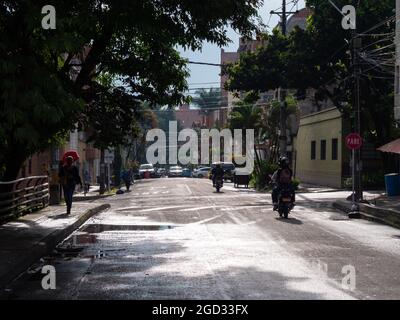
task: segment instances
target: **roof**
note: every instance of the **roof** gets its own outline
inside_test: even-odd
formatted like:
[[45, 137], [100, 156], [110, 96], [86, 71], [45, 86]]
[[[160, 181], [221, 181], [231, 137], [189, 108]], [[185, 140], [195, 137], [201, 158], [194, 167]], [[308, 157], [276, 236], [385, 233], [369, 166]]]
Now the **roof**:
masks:
[[382, 152], [384, 152], [400, 154], [400, 138], [389, 143], [384, 145], [377, 149], [378, 150]]

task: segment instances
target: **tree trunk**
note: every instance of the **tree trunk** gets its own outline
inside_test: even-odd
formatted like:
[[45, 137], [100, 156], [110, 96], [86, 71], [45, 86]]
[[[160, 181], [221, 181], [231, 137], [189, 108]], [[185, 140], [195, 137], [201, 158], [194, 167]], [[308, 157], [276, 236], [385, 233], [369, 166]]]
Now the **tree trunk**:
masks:
[[259, 156], [257, 152], [256, 146], [254, 144], [254, 148], [256, 163], [255, 170], [256, 168], [256, 173], [259, 174], [261, 173], [261, 162]]
[[100, 154], [100, 186], [99, 190], [101, 195], [105, 193], [105, 151], [102, 147]]
[[121, 183], [120, 174], [121, 174], [122, 164], [121, 149], [120, 147], [116, 147], [114, 151], [114, 155], [113, 172], [115, 177], [114, 184], [115, 182], [115, 186], [119, 187]]
[[[20, 170], [23, 164], [27, 157], [17, 152], [9, 151], [5, 150], [6, 157], [4, 167], [5, 165], [5, 171], [1, 179], [4, 182], [16, 180], [18, 176]], [[0, 193], [12, 191], [12, 185], [7, 185], [5, 186], [0, 186]]]

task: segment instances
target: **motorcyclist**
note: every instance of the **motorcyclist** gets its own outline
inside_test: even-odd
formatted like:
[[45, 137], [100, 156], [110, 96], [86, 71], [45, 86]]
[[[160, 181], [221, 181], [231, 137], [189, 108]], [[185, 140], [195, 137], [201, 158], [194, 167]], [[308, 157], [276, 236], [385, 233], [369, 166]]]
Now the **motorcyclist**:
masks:
[[220, 163], [217, 163], [215, 167], [211, 170], [211, 172], [213, 184], [214, 188], [216, 184], [216, 180], [219, 176], [219, 178], [223, 179], [224, 173], [224, 171]]
[[289, 159], [283, 156], [279, 160], [279, 168], [272, 177], [272, 181], [276, 184], [275, 185], [272, 191], [272, 198], [274, 209], [272, 210], [278, 210], [278, 198], [280, 193], [283, 188], [287, 188], [290, 190], [292, 197], [292, 201], [293, 207], [295, 202], [295, 192], [293, 187], [292, 182], [293, 173], [289, 166]]

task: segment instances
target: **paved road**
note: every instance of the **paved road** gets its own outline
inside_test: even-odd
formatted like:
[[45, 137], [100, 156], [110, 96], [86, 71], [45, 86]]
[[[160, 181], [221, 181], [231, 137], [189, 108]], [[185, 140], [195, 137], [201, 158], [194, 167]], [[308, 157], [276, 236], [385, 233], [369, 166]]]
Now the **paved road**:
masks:
[[[333, 192], [298, 194], [298, 203], [289, 220], [279, 219], [271, 209], [270, 196], [243, 189], [237, 190], [227, 183], [220, 194], [214, 193], [208, 180], [180, 178], [139, 181], [131, 192], [104, 200], [111, 203], [112, 209], [94, 217], [61, 244], [55, 253], [36, 264], [10, 286], [9, 297], [18, 299], [242, 299], [399, 299], [400, 293], [400, 230], [362, 220], [348, 220], [346, 216], [330, 208], [329, 202], [338, 195]], [[43, 275], [39, 272], [44, 263], [56, 267], [56, 290], [43, 290], [40, 285]], [[349, 278], [355, 270], [355, 283]]]

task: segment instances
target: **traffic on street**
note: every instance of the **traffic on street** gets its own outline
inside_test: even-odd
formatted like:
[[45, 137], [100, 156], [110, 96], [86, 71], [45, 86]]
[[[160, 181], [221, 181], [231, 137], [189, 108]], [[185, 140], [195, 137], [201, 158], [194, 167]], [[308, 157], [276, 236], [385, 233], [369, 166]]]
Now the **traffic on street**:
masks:
[[[336, 198], [342, 198], [341, 192], [318, 190], [298, 194], [297, 205], [288, 220], [280, 218], [278, 214], [273, 212], [270, 195], [242, 188], [236, 189], [228, 182], [220, 193], [213, 192], [211, 180], [206, 179], [172, 178], [142, 180], [136, 183], [130, 192], [107, 199], [112, 208], [94, 216], [60, 243], [50, 255], [44, 257], [34, 264], [9, 287], [9, 298], [18, 299], [217, 299], [395, 299], [399, 297], [400, 279], [397, 275], [400, 262], [400, 232], [394, 228], [363, 220], [351, 220], [344, 214], [330, 207], [329, 203]], [[42, 290], [41, 283], [43, 276], [41, 272], [42, 266], [47, 264], [55, 265], [57, 274], [57, 288], [53, 290]]]

